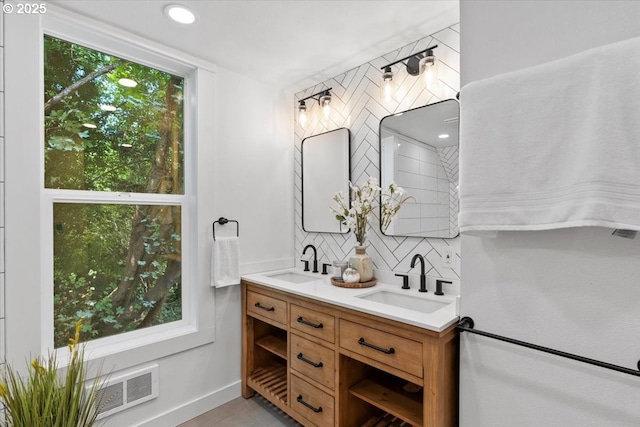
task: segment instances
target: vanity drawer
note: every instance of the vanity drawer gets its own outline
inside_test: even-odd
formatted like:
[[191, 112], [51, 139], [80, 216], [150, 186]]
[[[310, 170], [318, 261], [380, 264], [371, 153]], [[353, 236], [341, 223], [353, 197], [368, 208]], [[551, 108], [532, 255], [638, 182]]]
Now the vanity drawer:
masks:
[[421, 378], [423, 378], [423, 370], [422, 343], [341, 319], [340, 324], [340, 347]]
[[295, 411], [319, 427], [325, 426], [330, 427], [334, 427], [334, 398], [328, 394], [311, 385], [295, 375], [291, 375], [291, 382], [290, 405]]
[[292, 369], [305, 376], [334, 391], [335, 373], [335, 351], [301, 337], [294, 334], [290, 334], [291, 340], [291, 350], [290, 365]]
[[290, 323], [291, 329], [300, 331], [304, 333], [327, 341], [331, 343], [335, 343], [335, 317], [331, 315], [314, 310], [291, 304], [291, 312]]
[[247, 291], [247, 312], [251, 314], [255, 314], [259, 316], [279, 323], [286, 326], [287, 320], [287, 303], [276, 298], [261, 294], [251, 291]]

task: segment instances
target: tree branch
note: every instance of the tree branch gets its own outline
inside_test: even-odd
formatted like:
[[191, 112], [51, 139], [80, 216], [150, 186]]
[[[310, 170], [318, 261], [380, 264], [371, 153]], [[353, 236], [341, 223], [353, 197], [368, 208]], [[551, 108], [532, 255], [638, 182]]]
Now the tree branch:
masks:
[[44, 111], [45, 113], [58, 103], [64, 98], [74, 91], [96, 78], [111, 71], [121, 64], [121, 61], [117, 61], [113, 63], [92, 72], [76, 82], [66, 88], [46, 101], [44, 105]]

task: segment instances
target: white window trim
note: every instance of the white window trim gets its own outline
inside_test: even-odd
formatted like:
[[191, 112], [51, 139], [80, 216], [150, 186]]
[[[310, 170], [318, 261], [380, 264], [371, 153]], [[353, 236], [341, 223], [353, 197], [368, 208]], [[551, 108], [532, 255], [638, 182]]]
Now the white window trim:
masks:
[[[45, 34], [56, 37], [177, 75], [185, 77], [185, 124], [184, 128], [185, 152], [185, 196], [169, 195], [165, 196], [122, 193], [91, 194], [91, 201], [113, 203], [119, 197], [128, 197], [122, 203], [136, 202], [158, 204], [158, 200], [163, 200], [163, 204], [177, 204], [176, 199], [183, 203], [183, 226], [182, 253], [183, 260], [182, 289], [183, 320], [90, 341], [86, 347], [86, 357], [90, 360], [101, 359], [106, 369], [114, 365], [120, 370], [213, 342], [215, 338], [215, 326], [211, 316], [201, 316], [198, 292], [193, 291], [195, 286], [201, 285], [197, 271], [198, 249], [202, 244], [198, 242], [198, 229], [201, 228], [196, 200], [197, 152], [197, 138], [203, 133], [198, 129], [197, 118], [204, 111], [198, 111], [198, 96], [212, 96], [200, 93], [197, 79], [201, 72], [215, 72], [215, 67], [207, 62], [157, 44], [107, 25], [52, 6], [42, 18], [42, 28], [41, 41]], [[42, 240], [40, 255], [43, 287], [40, 302], [42, 355], [53, 350], [53, 232], [52, 223], [54, 202], [88, 200], [74, 191], [44, 189], [44, 154], [41, 149], [40, 161], [41, 203], [40, 227]], [[65, 347], [57, 350], [63, 364], [69, 351]], [[44, 81], [44, 71], [41, 66], [41, 82]], [[44, 135], [40, 135], [42, 139], [40, 146], [44, 146]], [[213, 114], [209, 107], [206, 114]], [[40, 51], [42, 56], [43, 47], [41, 43]]]

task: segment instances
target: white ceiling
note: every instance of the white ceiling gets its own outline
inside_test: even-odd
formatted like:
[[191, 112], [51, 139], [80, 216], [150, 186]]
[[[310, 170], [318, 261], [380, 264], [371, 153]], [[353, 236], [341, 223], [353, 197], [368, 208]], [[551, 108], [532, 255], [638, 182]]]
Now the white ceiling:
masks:
[[138, 0], [60, 0], [53, 2], [62, 7], [209, 61], [224, 68], [294, 92], [312, 86], [459, 21], [459, 0], [431, 0], [343, 1], [331, 0], [319, 1], [297, 0], [293, 1], [269, 0], [256, 1], [178, 0], [174, 2], [187, 6], [199, 16], [196, 24], [188, 26], [172, 22], [163, 15], [163, 8], [174, 1]]

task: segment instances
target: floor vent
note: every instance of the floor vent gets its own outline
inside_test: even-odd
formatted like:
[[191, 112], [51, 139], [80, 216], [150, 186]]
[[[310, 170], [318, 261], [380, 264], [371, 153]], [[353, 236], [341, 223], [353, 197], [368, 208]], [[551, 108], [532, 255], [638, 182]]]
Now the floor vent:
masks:
[[155, 398], [158, 396], [158, 365], [154, 365], [119, 375], [111, 376], [105, 385], [99, 389], [99, 395], [102, 401], [102, 405], [99, 411], [98, 419], [111, 415]]

